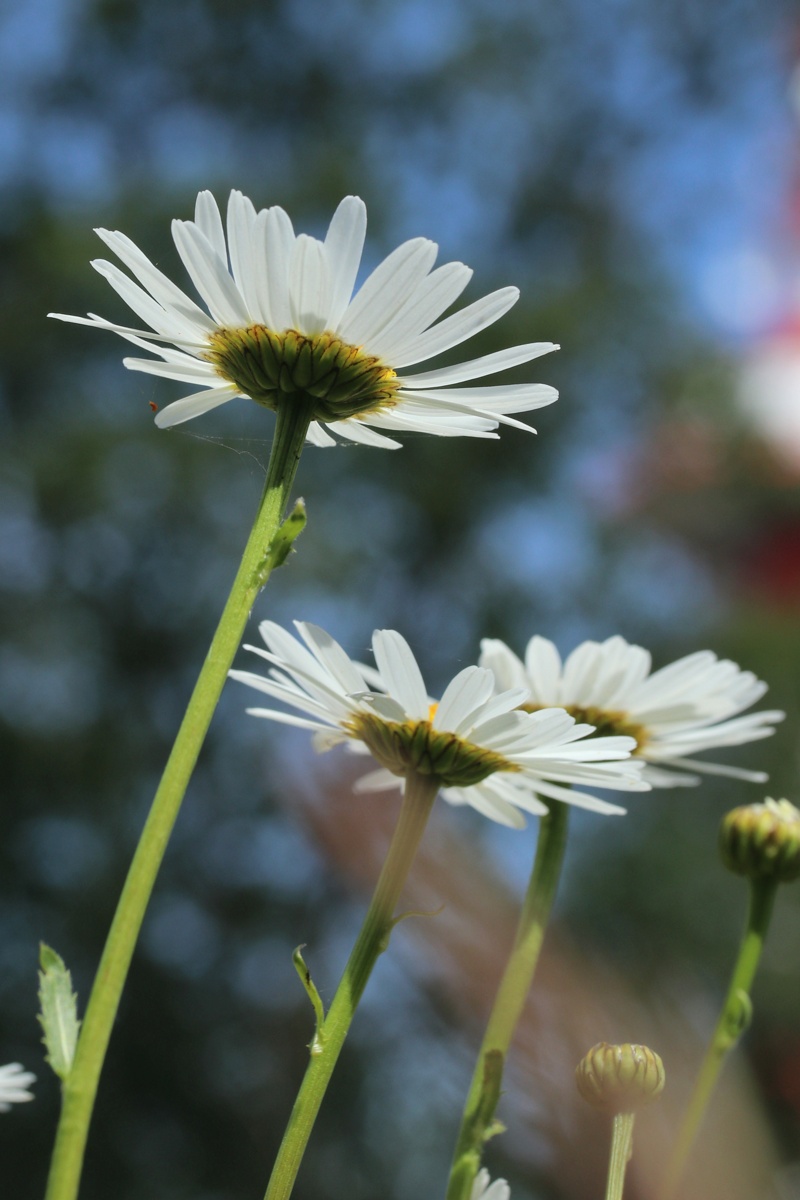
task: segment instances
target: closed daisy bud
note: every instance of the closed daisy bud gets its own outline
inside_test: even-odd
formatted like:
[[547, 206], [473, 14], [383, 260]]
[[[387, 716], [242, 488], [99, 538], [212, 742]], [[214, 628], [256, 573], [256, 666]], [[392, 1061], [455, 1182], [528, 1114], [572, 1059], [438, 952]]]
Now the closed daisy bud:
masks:
[[740, 807], [729, 812], [723, 820], [720, 832], [720, 849], [724, 863], [732, 871], [753, 880], [769, 879], [780, 882], [788, 882], [800, 877], [800, 811], [785, 799], [778, 801], [768, 798], [763, 803]]
[[581, 1061], [576, 1069], [576, 1083], [581, 1096], [593, 1106], [611, 1114], [632, 1112], [654, 1101], [663, 1089], [665, 1081], [664, 1067], [660, 1056], [645, 1046], [633, 1044], [614, 1045], [602, 1042], [595, 1045]]

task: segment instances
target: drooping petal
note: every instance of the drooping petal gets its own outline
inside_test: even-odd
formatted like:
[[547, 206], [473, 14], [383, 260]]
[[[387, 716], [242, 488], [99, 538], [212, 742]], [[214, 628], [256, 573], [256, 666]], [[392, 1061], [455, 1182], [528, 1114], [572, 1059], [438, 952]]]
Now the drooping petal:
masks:
[[211, 410], [233, 399], [237, 396], [236, 390], [230, 386], [210, 388], [183, 398], [172, 403], [159, 411], [155, 417], [155, 423], [160, 428], [169, 428], [182, 423]]

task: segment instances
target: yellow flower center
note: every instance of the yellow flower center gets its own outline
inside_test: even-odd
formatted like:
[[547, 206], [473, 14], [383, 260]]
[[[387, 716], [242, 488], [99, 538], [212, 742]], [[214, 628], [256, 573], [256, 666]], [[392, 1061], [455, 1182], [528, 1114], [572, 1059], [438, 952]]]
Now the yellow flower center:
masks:
[[212, 334], [206, 358], [213, 364], [221, 377], [258, 403], [275, 411], [294, 398], [312, 402], [314, 420], [326, 422], [341, 420], [393, 406], [397, 390], [396, 373], [377, 358], [327, 332], [308, 336], [292, 329], [277, 333], [261, 324], [248, 327], [221, 329]]
[[[466, 787], [479, 783], [497, 771], [519, 771], [519, 767], [494, 751], [478, 746], [451, 733], [434, 729], [430, 720], [391, 722], [362, 711], [343, 726], [349, 735], [363, 742], [382, 766], [398, 776], [405, 776], [413, 772], [436, 777], [441, 786]], [[438, 706], [431, 705], [431, 718]]]
[[[640, 755], [650, 738], [646, 727], [630, 721], [627, 713], [620, 711], [610, 711], [594, 706], [585, 707], [565, 704], [557, 707], [562, 707], [579, 723], [586, 723], [595, 726], [595, 733], [589, 736], [627, 736], [633, 738], [637, 744], [632, 756]], [[552, 706], [536, 704], [522, 704], [521, 709], [528, 712], [533, 712]]]

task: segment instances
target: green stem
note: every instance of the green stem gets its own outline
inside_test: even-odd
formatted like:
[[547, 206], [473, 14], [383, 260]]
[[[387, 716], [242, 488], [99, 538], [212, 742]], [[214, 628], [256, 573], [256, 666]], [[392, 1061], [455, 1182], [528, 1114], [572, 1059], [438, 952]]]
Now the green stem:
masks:
[[495, 1109], [500, 1090], [503, 1066], [532, 983], [547, 923], [559, 880], [567, 834], [568, 806], [560, 801], [550, 801], [550, 812], [541, 818], [537, 850], [512, 949], [500, 983], [477, 1060], [460, 1127], [447, 1194], [447, 1200], [468, 1200], [473, 1183], [480, 1166], [484, 1141], [491, 1135]]
[[360, 999], [378, 957], [386, 947], [396, 920], [395, 909], [437, 794], [438, 784], [434, 777], [412, 774], [407, 777], [403, 805], [384, 865], [367, 913], [325, 1020], [317, 1030], [310, 1059], [284, 1135], [266, 1192], [266, 1200], [285, 1200], [289, 1197], [320, 1106]]
[[705, 1054], [665, 1177], [660, 1200], [669, 1200], [675, 1194], [725, 1058], [733, 1048], [748, 1025], [751, 1011], [750, 992], [767, 933], [777, 888], [777, 880], [751, 880], [748, 911], [744, 933], [726, 997], [715, 1030]]
[[605, 1200], [622, 1200], [626, 1170], [632, 1154], [633, 1131], [635, 1112], [614, 1114], [606, 1196]]
[[49, 1175], [45, 1200], [75, 1200], [78, 1194], [85, 1147], [102, 1066], [140, 928], [174, 823], [252, 606], [273, 565], [269, 547], [278, 532], [311, 417], [304, 404], [279, 410], [264, 492], [235, 580], [176, 738], [137, 847], [115, 913], [86, 1010], [72, 1068], [63, 1085], [62, 1108]]

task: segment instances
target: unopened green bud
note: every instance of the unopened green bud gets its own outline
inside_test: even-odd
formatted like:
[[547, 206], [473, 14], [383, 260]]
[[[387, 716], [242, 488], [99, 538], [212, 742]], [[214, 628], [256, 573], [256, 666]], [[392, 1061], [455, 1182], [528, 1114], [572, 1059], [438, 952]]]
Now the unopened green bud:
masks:
[[595, 1045], [581, 1061], [576, 1069], [576, 1083], [581, 1096], [593, 1106], [612, 1114], [633, 1112], [656, 1099], [663, 1089], [665, 1081], [664, 1067], [660, 1056], [645, 1046], [633, 1044], [614, 1045], [602, 1042]]
[[727, 814], [723, 820], [720, 832], [720, 848], [724, 864], [731, 870], [752, 880], [771, 880], [787, 882], [800, 877], [800, 811], [785, 799], [777, 801], [767, 798], [763, 803], [736, 808]]

